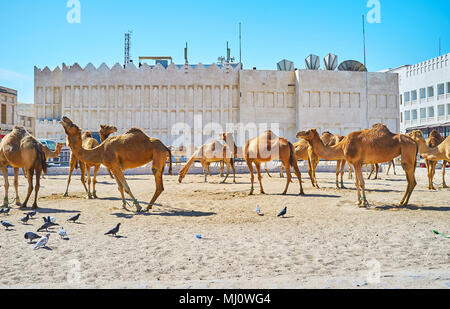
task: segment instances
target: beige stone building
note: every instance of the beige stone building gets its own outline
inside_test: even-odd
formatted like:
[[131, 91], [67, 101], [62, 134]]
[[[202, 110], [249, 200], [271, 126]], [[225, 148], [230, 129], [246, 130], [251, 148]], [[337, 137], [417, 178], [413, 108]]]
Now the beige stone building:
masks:
[[17, 120], [16, 113], [17, 112], [16, 108], [17, 104], [17, 92], [16, 90], [0, 86], [0, 131], [1, 129], [0, 137], [3, 138], [6, 134], [10, 133], [15, 125]]
[[[132, 63], [125, 68], [118, 64], [110, 68], [104, 64], [96, 68], [90, 63], [83, 69], [77, 64], [70, 66], [63, 65], [52, 71], [47, 67], [42, 70], [35, 67], [35, 94], [36, 136], [40, 138], [65, 139], [65, 134], [58, 122], [62, 116], [68, 116], [83, 129], [98, 132], [100, 124], [115, 125], [121, 134], [134, 126], [143, 129], [147, 134], [161, 139], [165, 144], [177, 146], [183, 144], [179, 128], [188, 132], [188, 141], [199, 145], [221, 130], [231, 131], [230, 126], [238, 124], [248, 129], [255, 125], [260, 131], [265, 128], [278, 130], [279, 135], [295, 142], [296, 131], [313, 127], [339, 134], [344, 134], [370, 126], [378, 122], [386, 123], [392, 131], [399, 132], [398, 74], [312, 70], [280, 71], [242, 70], [238, 66], [196, 65], [169, 65], [166, 69], [160, 65], [152, 66], [144, 64], [138, 69]], [[238, 144], [242, 145], [246, 139], [259, 133], [248, 130], [246, 134], [238, 136]]]
[[34, 104], [20, 103], [20, 101], [17, 105], [17, 124], [24, 127], [25, 129], [33, 135], [35, 134], [35, 117]]

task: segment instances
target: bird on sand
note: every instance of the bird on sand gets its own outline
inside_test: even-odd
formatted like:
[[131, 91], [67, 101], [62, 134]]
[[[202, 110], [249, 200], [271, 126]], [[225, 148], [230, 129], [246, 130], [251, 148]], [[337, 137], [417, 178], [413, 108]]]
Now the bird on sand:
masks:
[[259, 216], [261, 213], [261, 211], [258, 205], [256, 205], [256, 212]]
[[109, 231], [110, 232], [105, 233], [105, 235], [114, 235], [112, 236], [116, 237], [116, 235], [119, 231], [119, 230], [121, 223], [118, 223], [116, 227]]
[[286, 215], [287, 211], [287, 207], [285, 207], [278, 215], [278, 217], [284, 217]]
[[49, 222], [44, 223], [37, 231], [38, 232], [39, 232], [44, 230], [48, 232], [48, 228], [55, 226], [56, 226], [60, 225], [55, 223]]
[[14, 227], [14, 225], [7, 221], [1, 221], [1, 224], [7, 229], [5, 230], [9, 230], [9, 228]]
[[63, 238], [67, 237], [67, 233], [63, 227], [61, 227], [58, 233], [58, 235], [62, 238], [60, 239], [65, 239]]
[[27, 232], [24, 236], [24, 238], [30, 241], [30, 243], [36, 239], [38, 239], [42, 237], [32, 232]]
[[50, 235], [51, 234], [48, 234], [44, 237], [43, 237], [35, 244], [34, 249], [35, 250], [41, 247], [47, 246], [46, 245], [49, 239]]
[[43, 217], [44, 223], [54, 223], [56, 222], [56, 218], [48, 216], [49, 217]]
[[2, 212], [4, 215], [8, 215], [10, 211], [10, 208], [3, 209], [3, 212]]
[[72, 221], [74, 223], [79, 219], [81, 214], [80, 213], [75, 216], [67, 220], [68, 221]]
[[27, 216], [28, 214], [30, 218], [32, 218], [38, 213], [35, 211], [30, 212], [26, 213]]
[[19, 220], [21, 220], [23, 224], [27, 224], [27, 222], [28, 222], [30, 218], [29, 214], [26, 214], [26, 217], [25, 217], [21, 219]]

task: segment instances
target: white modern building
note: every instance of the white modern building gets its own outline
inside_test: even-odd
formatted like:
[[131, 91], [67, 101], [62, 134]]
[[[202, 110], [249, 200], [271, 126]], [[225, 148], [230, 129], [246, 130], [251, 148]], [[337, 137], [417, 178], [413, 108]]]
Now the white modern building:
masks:
[[409, 132], [416, 129], [422, 130], [426, 136], [435, 128], [443, 136], [450, 136], [450, 53], [413, 65], [405, 65], [387, 72], [399, 73], [400, 113], [400, 126], [401, 132]]
[[[220, 65], [187, 65], [150, 66], [144, 63], [140, 68], [131, 63], [124, 68], [120, 63], [109, 68], [105, 63], [97, 67], [89, 63], [84, 69], [78, 63], [71, 66], [63, 65], [52, 70], [35, 68], [35, 133], [37, 137], [56, 140], [65, 138], [65, 133], [58, 122], [62, 116], [68, 116], [84, 130], [98, 132], [100, 124], [116, 125], [120, 134], [134, 126], [142, 129], [150, 136], [157, 137], [170, 146], [187, 146], [188, 142], [180, 145], [180, 137], [174, 132], [174, 128], [180, 129], [180, 124], [185, 124], [192, 145], [198, 146], [216, 135], [206, 129], [209, 124], [215, 124], [211, 127], [217, 134], [217, 124], [224, 131], [230, 132], [228, 125], [265, 126], [272, 130], [275, 123], [278, 127], [277, 134], [294, 142], [297, 130], [315, 128], [342, 135], [371, 126], [376, 123], [385, 123], [394, 133], [399, 131], [399, 95], [397, 74], [346, 71], [308, 70], [282, 71], [260, 70], [242, 70], [239, 65], [224, 64]], [[241, 134], [235, 130], [238, 145], [242, 146], [247, 138], [254, 136], [260, 132]]]

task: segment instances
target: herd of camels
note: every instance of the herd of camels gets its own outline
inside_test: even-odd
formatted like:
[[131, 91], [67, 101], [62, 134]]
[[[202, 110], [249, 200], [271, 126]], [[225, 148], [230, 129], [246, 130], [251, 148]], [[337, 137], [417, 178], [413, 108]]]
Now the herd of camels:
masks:
[[[372, 173], [376, 169], [378, 174], [378, 164], [392, 161], [401, 155], [401, 164], [406, 174], [407, 187], [399, 206], [407, 206], [416, 184], [415, 174], [417, 155], [424, 157], [426, 164], [430, 190], [435, 190], [433, 183], [437, 161], [444, 161], [443, 176], [443, 187], [448, 188], [445, 182], [445, 166], [450, 160], [450, 137], [444, 139], [437, 131], [433, 131], [426, 141], [421, 131], [414, 131], [408, 134], [393, 134], [384, 124], [376, 124], [372, 128], [354, 132], [346, 136], [334, 135], [326, 131], [320, 136], [316, 129], [298, 132], [296, 137], [300, 140], [293, 144], [269, 131], [247, 141], [244, 147], [237, 147], [231, 133], [220, 134], [220, 139], [200, 147], [179, 172], [178, 181], [181, 183], [193, 163], [200, 160], [204, 173], [206, 183], [210, 165], [214, 162], [220, 162], [222, 175], [226, 164], [227, 168], [226, 181], [232, 168], [235, 183], [235, 159], [245, 159], [250, 172], [251, 185], [250, 196], [254, 193], [254, 177], [253, 165], [256, 169], [261, 194], [265, 193], [263, 189], [261, 171], [262, 164], [275, 160], [281, 160], [281, 169], [286, 171], [286, 184], [283, 194], [287, 193], [289, 185], [292, 181], [291, 167], [297, 177], [299, 185], [299, 194], [304, 195], [301, 175], [298, 165], [298, 160], [308, 161], [308, 172], [313, 187], [319, 188], [315, 171], [320, 160], [337, 160], [336, 188], [344, 188], [343, 174], [347, 162], [355, 174], [355, 183], [357, 191], [357, 205], [366, 208], [369, 204], [366, 198], [363, 165], [372, 165]], [[123, 206], [127, 210], [126, 192], [131, 198], [138, 213], [143, 209], [133, 194], [124, 176], [124, 170], [135, 168], [151, 163], [156, 185], [156, 190], [145, 211], [149, 211], [164, 190], [163, 177], [165, 165], [169, 161], [169, 174], [172, 175], [172, 150], [156, 138], [148, 137], [141, 129], [133, 128], [123, 135], [109, 136], [118, 131], [114, 126], [102, 125], [100, 129], [101, 145], [94, 139], [90, 132], [84, 132], [67, 117], [63, 117], [61, 124], [67, 135], [67, 143], [71, 150], [70, 167], [65, 196], [67, 196], [73, 170], [78, 166], [81, 170], [81, 180], [89, 199], [96, 198], [96, 177], [100, 166], [104, 165], [115, 180], [122, 198]], [[4, 179], [5, 196], [3, 206], [8, 208], [13, 202], [9, 202], [8, 166], [14, 168], [15, 205], [25, 209], [34, 188], [35, 193], [33, 209], [38, 208], [37, 202], [42, 172], [47, 173], [47, 159], [58, 157], [64, 144], [57, 144], [56, 150], [52, 151], [38, 141], [22, 127], [15, 127], [12, 132], [4, 137], [0, 145], [0, 166]], [[21, 203], [18, 192], [18, 179], [20, 167], [28, 181], [28, 189], [26, 199]], [[91, 182], [91, 167], [94, 167], [94, 174]], [[36, 175], [36, 183], [33, 189], [33, 179]], [[85, 178], [87, 172], [87, 187]]]

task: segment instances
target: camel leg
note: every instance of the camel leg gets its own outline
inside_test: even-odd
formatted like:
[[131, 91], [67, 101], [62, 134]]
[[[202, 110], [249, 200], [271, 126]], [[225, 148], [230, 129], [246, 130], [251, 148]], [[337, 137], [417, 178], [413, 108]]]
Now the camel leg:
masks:
[[284, 178], [284, 168], [282, 164], [280, 166], [280, 178]]
[[98, 198], [96, 194], [97, 175], [100, 168], [100, 165], [96, 165], [95, 167], [94, 165], [94, 169], [93, 184], [93, 198], [96, 199]]
[[265, 171], [269, 178], [270, 177], [271, 178], [272, 177], [269, 171], [268, 172], [267, 164], [265, 164]]
[[246, 160], [246, 162], [248, 166], [250, 174], [251, 182], [251, 189], [249, 195], [253, 195], [254, 191], [254, 175], [252, 161], [248, 160]]
[[122, 208], [126, 210], [128, 210], [126, 206], [127, 206], [127, 204], [125, 198], [123, 186], [122, 184], [117, 178], [114, 174], [114, 172], [112, 172], [114, 176], [114, 180], [116, 181], [118, 188], [118, 190], [121, 195], [122, 201], [123, 203]]
[[88, 185], [88, 199], [93, 199], [93, 197], [91, 191], [91, 166], [87, 165], [86, 166], [87, 175]]
[[352, 174], [353, 170], [352, 166], [349, 162], [348, 166], [349, 164], [348, 178], [349, 180], [353, 179], [353, 172]]
[[[139, 203], [136, 199], [132, 193], [130, 188], [125, 178], [124, 174], [122, 170], [118, 168], [113, 169], [113, 173], [116, 178], [116, 180], [120, 182], [124, 191], [132, 198], [134, 206], [136, 207], [138, 213], [139, 212], [142, 210], [142, 209], [139, 204]], [[126, 201], [124, 197], [123, 196], [123, 202], [125, 206], [126, 202]]]
[[22, 206], [22, 208], [26, 208], [28, 203], [28, 201], [30, 197], [33, 190], [33, 183], [34, 169], [32, 168], [28, 169], [27, 171], [28, 189], [26, 198]]
[[224, 175], [225, 163], [223, 159], [221, 162], [220, 160], [220, 177], [224, 177]]
[[14, 184], [16, 196], [16, 206], [22, 207], [21, 206], [20, 199], [18, 191], [19, 179], [19, 170], [18, 168], [14, 168]]
[[232, 166], [233, 174], [233, 179], [234, 177], [233, 182], [234, 183], [236, 183], [236, 172], [235, 161], [236, 160], [232, 159], [231, 168]]
[[92, 200], [92, 196], [90, 190], [90, 186], [88, 189], [88, 186], [86, 184], [86, 173], [88, 173], [89, 179], [90, 182], [90, 168], [84, 163], [80, 161], [81, 179], [81, 181], [84, 187], [87, 194], [87, 198]]
[[431, 161], [430, 164], [430, 182], [432, 189], [432, 190], [436, 190], [436, 188], [434, 186], [434, 178], [436, 170], [437, 161]]
[[346, 161], [344, 160], [341, 161], [340, 176], [340, 184], [342, 189], [343, 189], [347, 188], [345, 187], [343, 179], [345, 171]]
[[70, 184], [73, 171], [74, 170], [76, 165], [76, 161], [71, 156], [70, 161], [69, 175], [68, 178], [66, 190], [64, 196], [64, 197], [68, 197], [69, 196], [68, 193], [69, 186]]
[[114, 180], [114, 177], [110, 169], [107, 169], [108, 172], [112, 180], [113, 178]]
[[312, 160], [312, 174], [313, 180], [315, 184], [315, 187], [318, 189], [320, 189], [318, 184], [316, 174], [316, 170], [320, 160], [317, 157]]
[[391, 168], [391, 166], [393, 162], [394, 161], [390, 161], [389, 164], [386, 175], [389, 175], [389, 172]]
[[433, 183], [432, 166], [433, 161], [425, 160], [425, 164], [427, 169], [427, 175], [429, 184], [428, 189], [431, 190], [435, 190]]
[[36, 171], [36, 185], [34, 189], [35, 193], [34, 203], [33, 204], [32, 208], [33, 210], [38, 209], [38, 203], [37, 205], [38, 198], [38, 194], [40, 187], [41, 174], [42, 172], [41, 168], [37, 168]]
[[[259, 162], [255, 162], [255, 165], [258, 176], [258, 180], [260, 185], [260, 192], [261, 194], [265, 194], [262, 184], [261, 168], [261, 164]], [[286, 171], [287, 173], [287, 170]]]
[[220, 162], [224, 162], [225, 165], [226, 163], [227, 169], [227, 173], [224, 180], [223, 179], [222, 183], [225, 183], [228, 177], [229, 177], [230, 171], [230, 162], [228, 161], [226, 162], [222, 161]]
[[360, 207], [365, 207], [369, 206], [369, 204], [366, 198], [365, 189], [365, 183], [363, 175], [361, 170], [360, 172], [359, 186], [361, 190], [361, 196], [362, 194], [361, 203]]
[[376, 174], [375, 173], [375, 178], [373, 179], [377, 180], [378, 178], [379, 168], [379, 164], [375, 164]]
[[446, 183], [445, 180], [445, 172], [447, 164], [447, 161], [443, 161], [443, 168], [442, 166], [443, 171], [442, 176], [443, 188], [449, 188]]
[[162, 158], [164, 159], [160, 161], [158, 160], [154, 160], [153, 163], [153, 168], [152, 170], [155, 178], [156, 190], [153, 197], [148, 206], [146, 210], [147, 211], [149, 211], [153, 206], [158, 197], [161, 195], [164, 190], [163, 179], [163, 173], [166, 160], [166, 158]]
[[336, 164], [336, 180], [335, 178], [336, 184], [336, 188], [339, 189], [340, 189], [339, 184], [339, 180], [340, 168], [342, 160], [338, 160]]
[[9, 206], [8, 201], [9, 181], [8, 180], [8, 172], [7, 165], [3, 165], [2, 167], [2, 171], [4, 179], [4, 182], [5, 194], [3, 206], [6, 207], [8, 207]]
[[204, 182], [207, 183], [207, 178], [209, 167], [210, 164], [206, 162], [202, 162], [202, 167], [204, 174]]
[[402, 166], [406, 174], [407, 183], [407, 187], [404, 196], [401, 201], [399, 207], [403, 207], [407, 206], [411, 195], [417, 183], [415, 177], [415, 157], [413, 162], [408, 162], [402, 158]]
[[361, 194], [361, 186], [360, 188], [361, 178], [363, 178], [362, 165], [361, 163], [360, 163], [353, 165], [355, 173], [355, 184], [357, 191], [358, 200], [356, 204], [361, 207], [363, 204], [363, 200]]
[[[368, 179], [370, 180], [372, 175], [373, 175], [375, 168], [375, 167], [372, 163], [371, 168], [371, 170], [369, 174]], [[367, 164], [366, 166], [366, 171], [367, 169]]]
[[392, 161], [393, 168], [394, 174], [394, 175], [398, 175], [396, 173], [395, 163], [393, 159]]
[[316, 183], [315, 185], [312, 169], [313, 171], [312, 164], [312, 163], [310, 159], [308, 159], [308, 172], [312, 185], [312, 187], [316, 187]]

